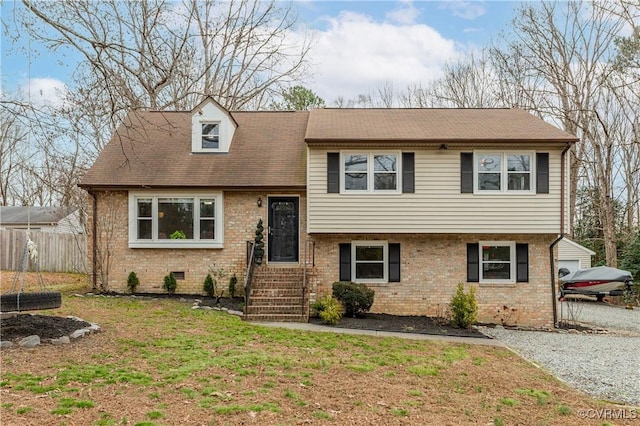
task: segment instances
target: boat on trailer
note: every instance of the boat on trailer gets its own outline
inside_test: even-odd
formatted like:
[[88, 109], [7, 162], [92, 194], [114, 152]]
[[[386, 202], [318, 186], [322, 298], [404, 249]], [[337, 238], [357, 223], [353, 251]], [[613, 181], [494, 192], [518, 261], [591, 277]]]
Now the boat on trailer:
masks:
[[559, 278], [560, 282], [560, 296], [562, 297], [567, 294], [579, 294], [596, 296], [600, 300], [605, 296], [623, 295], [625, 291], [630, 291], [633, 284], [633, 277], [631, 272], [605, 266], [601, 266], [583, 269], [580, 269]]

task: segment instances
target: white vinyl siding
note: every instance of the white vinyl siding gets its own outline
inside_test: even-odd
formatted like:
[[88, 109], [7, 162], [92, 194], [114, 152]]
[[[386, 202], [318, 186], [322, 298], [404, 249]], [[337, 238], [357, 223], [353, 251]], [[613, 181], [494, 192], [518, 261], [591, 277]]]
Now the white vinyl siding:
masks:
[[[539, 152], [549, 152], [549, 194], [524, 193], [520, 194], [463, 194], [460, 190], [460, 151], [454, 149], [442, 150], [406, 148], [401, 151], [415, 152], [415, 193], [403, 194], [360, 194], [356, 195], [327, 193], [327, 152], [336, 152], [340, 150], [313, 148], [308, 150], [308, 203], [307, 208], [309, 233], [358, 232], [378, 233], [383, 232], [406, 233], [560, 233], [560, 162], [561, 150], [544, 149]], [[535, 169], [531, 177], [535, 180]], [[468, 153], [474, 149], [464, 149]]]
[[578, 261], [578, 266], [582, 269], [591, 267], [591, 259], [594, 252], [586, 248], [566, 239], [562, 239], [558, 244], [558, 261]]

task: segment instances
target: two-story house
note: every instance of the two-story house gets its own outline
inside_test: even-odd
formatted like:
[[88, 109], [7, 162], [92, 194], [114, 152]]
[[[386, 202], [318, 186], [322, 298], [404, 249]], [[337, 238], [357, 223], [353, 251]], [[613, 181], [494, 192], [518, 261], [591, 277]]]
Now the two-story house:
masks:
[[[481, 322], [507, 321], [525, 325], [552, 325], [554, 318], [556, 243], [568, 222], [566, 153], [577, 138], [520, 109], [323, 109], [293, 112], [228, 112], [209, 97], [190, 112], [139, 111], [130, 113], [80, 184], [89, 192], [92, 206], [90, 251], [94, 270], [104, 270], [106, 246], [110, 249], [109, 289], [124, 292], [129, 271], [138, 273], [141, 292], [162, 292], [163, 277], [172, 271], [179, 278], [177, 293], [203, 294], [202, 283], [209, 270], [223, 268], [251, 286], [248, 310], [249, 318], [304, 319], [313, 300], [331, 291], [332, 282], [343, 280], [365, 283], [376, 292], [372, 311], [403, 315], [442, 315], [458, 283], [476, 286]], [[259, 218], [265, 222], [265, 261], [250, 274], [248, 252]]]

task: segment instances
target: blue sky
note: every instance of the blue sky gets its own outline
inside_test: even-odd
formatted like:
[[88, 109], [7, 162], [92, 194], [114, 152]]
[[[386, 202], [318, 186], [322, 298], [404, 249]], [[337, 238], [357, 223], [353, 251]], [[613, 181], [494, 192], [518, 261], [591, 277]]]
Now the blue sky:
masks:
[[[293, 3], [299, 14], [299, 25], [313, 30], [315, 43], [311, 51], [312, 73], [306, 85], [321, 96], [330, 104], [338, 95], [348, 99], [363, 93], [373, 92], [383, 81], [390, 82], [399, 90], [410, 84], [422, 84], [440, 76], [444, 64], [486, 44], [502, 30], [506, 28], [519, 1], [328, 1], [299, 0]], [[29, 71], [27, 49], [29, 42], [25, 37], [11, 37], [3, 32], [0, 46], [2, 51], [0, 72], [3, 93], [11, 93], [20, 88], [25, 89], [30, 76], [32, 98], [40, 98], [45, 103], [55, 103], [56, 91], [63, 90], [79, 58], [73, 55], [53, 55], [35, 42], [31, 42], [31, 66]], [[2, 21], [9, 22], [14, 7], [20, 7], [21, 3], [2, 1]], [[291, 38], [301, 37], [302, 28], [299, 33], [292, 33]]]

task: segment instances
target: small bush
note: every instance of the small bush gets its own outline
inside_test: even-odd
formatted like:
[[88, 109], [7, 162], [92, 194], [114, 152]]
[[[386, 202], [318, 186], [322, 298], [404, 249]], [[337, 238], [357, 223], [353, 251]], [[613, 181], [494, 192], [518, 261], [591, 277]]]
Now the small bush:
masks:
[[139, 278], [138, 278], [136, 273], [132, 271], [128, 276], [127, 281], [127, 287], [132, 294], [135, 292], [139, 284]]
[[315, 302], [311, 307], [316, 310], [318, 316], [323, 322], [327, 324], [336, 325], [342, 317], [344, 310], [342, 303], [335, 298], [329, 295], [326, 295]]
[[375, 292], [363, 284], [358, 284], [351, 282], [340, 281], [333, 283], [333, 296], [342, 303], [345, 309], [345, 315], [349, 317], [363, 316], [365, 313], [369, 311], [374, 301]]
[[236, 289], [236, 287], [238, 280], [235, 274], [230, 278], [229, 283], [228, 289], [229, 295], [232, 299], [233, 298], [235, 297]]
[[203, 289], [206, 294], [211, 297], [214, 297], [215, 293], [215, 284], [211, 274], [208, 274], [205, 279], [203, 285]]
[[477, 321], [478, 306], [475, 296], [475, 287], [470, 288], [469, 293], [464, 293], [464, 284], [458, 283], [456, 292], [452, 298], [450, 304], [452, 315], [452, 322], [457, 326], [461, 328], [468, 328]]
[[172, 271], [170, 274], [164, 277], [164, 279], [163, 288], [170, 294], [174, 294], [176, 290], [177, 286], [177, 281]]

